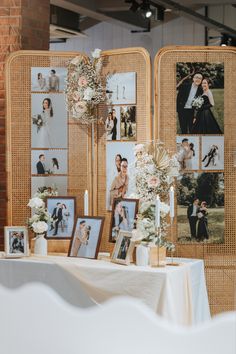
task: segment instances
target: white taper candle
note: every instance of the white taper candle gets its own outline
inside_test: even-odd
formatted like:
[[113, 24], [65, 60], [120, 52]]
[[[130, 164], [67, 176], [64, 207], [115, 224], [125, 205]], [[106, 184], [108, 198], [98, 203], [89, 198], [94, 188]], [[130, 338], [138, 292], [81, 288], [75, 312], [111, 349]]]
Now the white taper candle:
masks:
[[159, 228], [160, 226], [160, 199], [158, 194], [156, 198], [155, 209], [155, 224], [156, 228]]
[[169, 193], [170, 207], [170, 217], [173, 218], [174, 218], [175, 211], [174, 204], [174, 187], [172, 186], [171, 185]]
[[88, 194], [88, 190], [85, 190], [84, 197], [84, 215], [87, 216], [89, 215], [89, 207]]

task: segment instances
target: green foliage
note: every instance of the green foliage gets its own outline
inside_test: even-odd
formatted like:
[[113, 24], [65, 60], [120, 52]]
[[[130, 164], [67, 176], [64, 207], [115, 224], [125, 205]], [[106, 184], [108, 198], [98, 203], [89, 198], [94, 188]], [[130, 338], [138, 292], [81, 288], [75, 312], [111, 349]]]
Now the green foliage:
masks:
[[208, 78], [209, 78], [212, 84], [212, 87], [217, 88], [224, 88], [224, 67], [223, 63], [211, 63], [197, 62], [193, 63], [187, 62], [189, 63], [177, 63], [177, 71], [176, 75], [177, 83], [179, 83], [183, 78], [188, 77], [189, 80], [192, 80], [192, 78], [196, 72], [198, 72], [202, 73], [203, 77]]
[[183, 175], [182, 179], [177, 182], [177, 193], [178, 205], [183, 205], [187, 206], [193, 202], [194, 198], [197, 198], [201, 201], [206, 201], [208, 206], [209, 207], [224, 206], [224, 177], [223, 173], [202, 173], [197, 176], [197, 178], [192, 174], [187, 174]]

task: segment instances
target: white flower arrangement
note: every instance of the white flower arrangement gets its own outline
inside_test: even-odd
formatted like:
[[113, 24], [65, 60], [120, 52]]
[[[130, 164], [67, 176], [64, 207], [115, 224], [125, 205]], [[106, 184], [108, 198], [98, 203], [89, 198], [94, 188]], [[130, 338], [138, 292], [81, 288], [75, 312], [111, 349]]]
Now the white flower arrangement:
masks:
[[66, 98], [67, 108], [72, 118], [76, 119], [82, 123], [89, 124], [98, 120], [96, 113], [96, 109], [97, 105], [106, 99], [105, 90], [103, 89], [101, 73], [102, 66], [101, 49], [95, 49], [92, 53], [93, 61], [81, 55], [74, 58], [69, 62], [68, 66], [66, 94]]
[[[137, 234], [142, 236], [142, 241], [150, 243], [154, 243], [160, 246], [164, 246], [170, 250], [174, 250], [174, 245], [166, 240], [167, 230], [168, 226], [167, 217], [170, 211], [169, 200], [169, 194], [170, 188], [173, 183], [175, 177], [179, 176], [179, 164], [175, 155], [171, 156], [164, 147], [162, 143], [156, 142], [157, 143], [145, 144], [139, 144], [135, 146], [134, 151], [136, 160], [135, 165], [136, 194], [131, 196], [140, 200], [140, 205], [137, 218]], [[155, 224], [155, 202], [157, 194], [159, 195], [161, 200], [160, 205], [160, 215], [161, 231], [159, 235], [157, 234]]]
[[57, 195], [57, 191], [53, 188], [49, 187], [43, 187], [38, 189], [37, 193], [29, 200], [28, 206], [32, 209], [33, 213], [32, 217], [29, 218], [27, 222], [28, 224], [29, 229], [33, 231], [36, 234], [42, 234], [48, 231], [48, 224], [52, 222], [51, 214], [48, 212], [46, 207], [45, 206], [45, 198], [49, 196], [53, 196]]
[[202, 106], [204, 102], [204, 98], [201, 96], [197, 96], [199, 97], [194, 98], [191, 105], [196, 109], [200, 109]]

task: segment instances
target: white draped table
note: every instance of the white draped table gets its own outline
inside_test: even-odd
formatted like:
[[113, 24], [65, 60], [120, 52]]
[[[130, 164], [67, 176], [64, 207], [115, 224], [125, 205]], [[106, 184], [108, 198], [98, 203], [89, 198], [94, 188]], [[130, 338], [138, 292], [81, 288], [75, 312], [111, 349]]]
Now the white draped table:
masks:
[[111, 263], [107, 261], [78, 258], [72, 258], [56, 256], [49, 256], [45, 257], [32, 257], [20, 259], [0, 259], [0, 283], [5, 286], [12, 287], [19, 286], [27, 282], [38, 281], [46, 283], [52, 287], [69, 302], [74, 305], [86, 307], [93, 305], [95, 303], [101, 303], [110, 298], [116, 296], [128, 296], [137, 298], [144, 302], [157, 313], [169, 320], [173, 323], [185, 325], [195, 324], [210, 319], [210, 314], [204, 272], [204, 265], [202, 260], [184, 259], [174, 259], [182, 264], [179, 266], [167, 266], [163, 268], [140, 267], [133, 265], [127, 266]]

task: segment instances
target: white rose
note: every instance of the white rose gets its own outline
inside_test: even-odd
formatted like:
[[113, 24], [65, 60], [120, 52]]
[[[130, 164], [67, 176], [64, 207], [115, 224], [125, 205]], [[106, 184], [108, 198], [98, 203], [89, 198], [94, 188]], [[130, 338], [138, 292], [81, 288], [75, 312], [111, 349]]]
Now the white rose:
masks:
[[95, 94], [95, 91], [91, 88], [89, 87], [85, 89], [84, 94], [83, 100], [87, 101], [91, 101], [92, 97], [93, 98]]
[[48, 230], [48, 226], [46, 222], [42, 221], [37, 221], [39, 222], [34, 222], [32, 225], [33, 231], [38, 234], [41, 234], [47, 231]]
[[100, 58], [102, 50], [97, 48], [98, 49], [96, 49], [92, 52], [91, 53], [93, 58], [97, 59]]
[[44, 203], [42, 199], [37, 197], [35, 197], [31, 199], [30, 200], [27, 206], [29, 206], [31, 208], [39, 208], [44, 207]]

